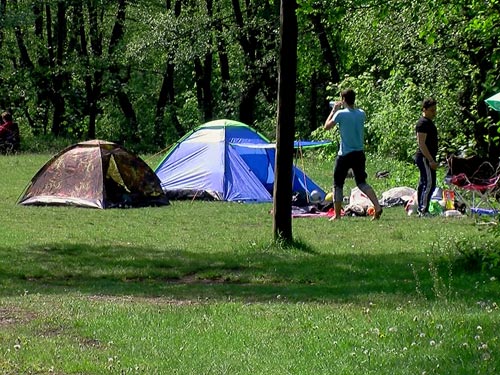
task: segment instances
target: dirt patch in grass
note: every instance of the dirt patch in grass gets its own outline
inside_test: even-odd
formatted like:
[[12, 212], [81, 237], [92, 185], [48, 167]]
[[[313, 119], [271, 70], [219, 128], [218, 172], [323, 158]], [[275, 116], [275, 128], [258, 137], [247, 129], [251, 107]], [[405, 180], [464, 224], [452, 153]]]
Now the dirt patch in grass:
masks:
[[123, 296], [101, 295], [92, 295], [88, 297], [91, 301], [103, 302], [122, 303], [147, 303], [161, 305], [194, 305], [199, 304], [203, 301], [193, 300], [179, 300], [170, 298], [160, 297], [151, 297], [129, 296]]
[[17, 308], [1, 307], [0, 310], [0, 327], [3, 327], [11, 325], [20, 324], [24, 324], [29, 321], [35, 318], [35, 314], [33, 313], [24, 311]]
[[[210, 276], [202, 275], [196, 273], [192, 273], [180, 276], [161, 278], [156, 280], [169, 284], [203, 285], [233, 284], [250, 284], [242, 279], [241, 274], [239, 270], [235, 270], [229, 273], [225, 269], [226, 273], [216, 273]], [[135, 282], [140, 283], [148, 281], [151, 281], [151, 279], [142, 278], [138, 277], [139, 278], [127, 278], [123, 281], [128, 282]]]
[[167, 282], [177, 284], [186, 284], [190, 285], [195, 284], [211, 285], [220, 284], [232, 284], [236, 283], [240, 284], [239, 280], [232, 279], [226, 276], [216, 276], [205, 278], [200, 277], [195, 274], [187, 275], [180, 278], [166, 280]]

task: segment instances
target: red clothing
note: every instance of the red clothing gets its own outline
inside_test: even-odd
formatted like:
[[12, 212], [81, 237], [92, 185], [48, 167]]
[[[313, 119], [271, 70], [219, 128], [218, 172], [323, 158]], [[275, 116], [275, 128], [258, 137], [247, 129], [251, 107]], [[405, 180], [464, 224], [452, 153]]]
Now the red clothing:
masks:
[[19, 128], [17, 123], [11, 121], [7, 121], [0, 125], [0, 148], [1, 148], [7, 145], [11, 150], [15, 150], [19, 149], [20, 139], [19, 132]]
[[4, 123], [0, 125], [0, 138], [7, 138], [15, 133], [15, 127], [13, 122], [11, 121], [7, 121], [9, 122], [4, 122]]

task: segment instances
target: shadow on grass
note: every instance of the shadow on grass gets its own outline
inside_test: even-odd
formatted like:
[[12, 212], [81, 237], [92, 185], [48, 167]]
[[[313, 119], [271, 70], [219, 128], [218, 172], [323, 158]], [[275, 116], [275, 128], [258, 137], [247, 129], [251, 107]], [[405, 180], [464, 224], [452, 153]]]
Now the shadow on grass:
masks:
[[316, 250], [310, 245], [302, 240], [293, 238], [295, 239], [288, 241], [277, 241], [271, 244], [270, 246], [272, 246], [278, 249], [285, 250], [296, 250], [300, 251], [304, 253], [315, 254], [317, 254]]
[[64, 245], [58, 244], [27, 248], [21, 261], [8, 261], [6, 255], [13, 249], [0, 248], [0, 255], [3, 259], [0, 263], [0, 295], [19, 295], [26, 291], [30, 293], [57, 294], [70, 292], [97, 295], [127, 295], [145, 297], [164, 297], [182, 300], [212, 299], [217, 300], [268, 301], [278, 299], [291, 302], [305, 301], [365, 303], [379, 294], [396, 303], [417, 298], [456, 298], [473, 301], [495, 298], [500, 294], [497, 283], [481, 288], [476, 287], [481, 283], [485, 284], [484, 275], [461, 272], [457, 273], [445, 263], [429, 272], [429, 260], [424, 254], [416, 258], [414, 253], [404, 253], [385, 255], [376, 255], [367, 253], [333, 254], [317, 254], [307, 244], [299, 243], [296, 248], [260, 250], [234, 254], [225, 252], [205, 254], [174, 250], [155, 250], [133, 247], [103, 247], [83, 245]]

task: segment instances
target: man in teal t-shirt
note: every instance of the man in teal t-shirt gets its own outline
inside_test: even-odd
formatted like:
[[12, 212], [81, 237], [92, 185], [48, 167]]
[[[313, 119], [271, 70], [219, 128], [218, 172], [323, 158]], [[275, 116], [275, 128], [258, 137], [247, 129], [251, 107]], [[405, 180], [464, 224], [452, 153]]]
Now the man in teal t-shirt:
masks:
[[355, 99], [356, 95], [353, 89], [346, 89], [341, 94], [342, 100], [335, 103], [331, 112], [325, 122], [324, 129], [329, 130], [335, 125], [338, 125], [340, 136], [340, 145], [334, 168], [334, 205], [335, 215], [332, 219], [340, 219], [341, 215], [343, 196], [343, 186], [349, 170], [352, 169], [357, 186], [371, 201], [375, 209], [373, 219], [379, 219], [382, 213], [382, 208], [378, 201], [376, 194], [372, 187], [366, 183], [366, 159], [364, 151], [364, 124], [366, 117], [365, 112], [361, 109], [355, 107]]

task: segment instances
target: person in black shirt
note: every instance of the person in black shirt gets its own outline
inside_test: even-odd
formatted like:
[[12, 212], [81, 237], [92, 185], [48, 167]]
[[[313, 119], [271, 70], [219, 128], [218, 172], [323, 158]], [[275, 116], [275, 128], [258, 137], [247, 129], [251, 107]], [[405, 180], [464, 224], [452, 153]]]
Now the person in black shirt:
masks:
[[427, 216], [428, 214], [430, 199], [436, 186], [436, 170], [438, 166], [436, 160], [438, 149], [438, 134], [437, 129], [433, 121], [437, 112], [435, 99], [428, 98], [423, 100], [422, 105], [422, 114], [415, 127], [418, 149], [415, 156], [415, 162], [419, 169], [420, 177], [417, 190], [418, 202], [418, 211], [420, 216]]

